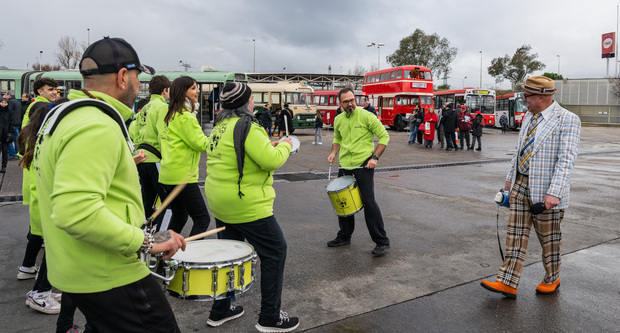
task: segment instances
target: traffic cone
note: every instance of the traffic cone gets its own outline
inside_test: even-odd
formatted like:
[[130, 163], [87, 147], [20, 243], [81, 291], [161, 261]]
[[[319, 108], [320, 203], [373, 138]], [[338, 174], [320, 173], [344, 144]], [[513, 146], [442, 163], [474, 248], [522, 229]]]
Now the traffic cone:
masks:
[[457, 146], [459, 143], [459, 138], [458, 133], [459, 132], [455, 131], [455, 139]]

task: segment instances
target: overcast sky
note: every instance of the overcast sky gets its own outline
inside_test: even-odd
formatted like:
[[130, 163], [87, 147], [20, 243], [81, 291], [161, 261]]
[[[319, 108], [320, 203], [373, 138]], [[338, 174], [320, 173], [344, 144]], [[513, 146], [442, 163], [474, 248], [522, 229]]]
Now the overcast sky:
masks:
[[[436, 33], [458, 49], [448, 83], [454, 88], [479, 87], [482, 60], [482, 88], [509, 88], [507, 80], [498, 84], [486, 72], [493, 58], [513, 54], [522, 44], [529, 44], [547, 68], [539, 72], [558, 72], [558, 59], [561, 73], [565, 78], [600, 78], [606, 75], [606, 60], [601, 58], [601, 34], [617, 30], [617, 0], [564, 1], [556, 0], [491, 1], [433, 0], [422, 1], [406, 0], [315, 0], [309, 1], [287, 0], [234, 0], [222, 1], [194, 0], [109, 0], [103, 1], [73, 0], [33, 1], [11, 1], [2, 5], [2, 31], [0, 38], [4, 45], [0, 50], [0, 66], [23, 69], [38, 61], [39, 51], [43, 51], [41, 63], [56, 63], [55, 55], [61, 36], [69, 36], [86, 43], [90, 31], [90, 42], [107, 36], [124, 38], [134, 46], [143, 62], [159, 70], [183, 70], [179, 61], [191, 64], [194, 71], [205, 65], [221, 70], [253, 72], [255, 43], [256, 73], [327, 73], [330, 64], [333, 73], [347, 73], [358, 64], [367, 69], [378, 61], [378, 50], [366, 46], [372, 42], [385, 44], [379, 51], [381, 68], [390, 67], [385, 58], [398, 48], [400, 40], [419, 28], [428, 34]], [[609, 73], [614, 76], [617, 63], [612, 59]], [[436, 85], [443, 81], [435, 78]]]

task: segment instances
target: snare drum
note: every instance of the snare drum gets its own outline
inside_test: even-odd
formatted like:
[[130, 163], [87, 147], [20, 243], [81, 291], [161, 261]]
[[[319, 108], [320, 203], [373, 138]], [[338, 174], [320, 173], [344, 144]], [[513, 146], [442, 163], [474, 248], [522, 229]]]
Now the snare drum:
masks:
[[250, 288], [255, 279], [256, 261], [256, 253], [251, 245], [247, 243], [233, 240], [214, 239], [187, 242], [186, 251], [179, 251], [170, 259], [164, 262], [173, 270], [173, 275], [165, 288], [171, 295], [183, 298], [214, 300], [226, 298], [226, 294], [231, 291], [244, 292]]
[[337, 178], [329, 183], [326, 189], [336, 214], [336, 215], [344, 217], [349, 216], [354, 214], [363, 208], [363, 205], [359, 189], [355, 180], [354, 176], [344, 176]]
[[[291, 155], [296, 153], [299, 151], [300, 145], [300, 140], [295, 136], [287, 136], [291, 139], [292, 145], [291, 151], [290, 153]], [[281, 141], [287, 138], [286, 135], [279, 140], [280, 141]]]

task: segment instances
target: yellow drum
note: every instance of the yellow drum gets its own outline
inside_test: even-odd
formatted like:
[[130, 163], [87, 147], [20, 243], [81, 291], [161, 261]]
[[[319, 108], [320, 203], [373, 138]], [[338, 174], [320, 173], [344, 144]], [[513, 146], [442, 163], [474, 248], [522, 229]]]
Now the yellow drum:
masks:
[[179, 251], [170, 259], [164, 262], [173, 270], [173, 275], [169, 279], [168, 285], [165, 287], [171, 295], [183, 298], [214, 300], [215, 299], [222, 299], [226, 297], [226, 293], [231, 291], [244, 292], [250, 288], [255, 279], [256, 261], [256, 254], [252, 246], [244, 242], [231, 240], [212, 239], [188, 242], [185, 251]]
[[329, 183], [326, 189], [335, 211], [336, 215], [344, 217], [349, 216], [354, 214], [363, 208], [361, 196], [356, 182], [354, 176], [343, 176], [338, 178], [337, 178]]

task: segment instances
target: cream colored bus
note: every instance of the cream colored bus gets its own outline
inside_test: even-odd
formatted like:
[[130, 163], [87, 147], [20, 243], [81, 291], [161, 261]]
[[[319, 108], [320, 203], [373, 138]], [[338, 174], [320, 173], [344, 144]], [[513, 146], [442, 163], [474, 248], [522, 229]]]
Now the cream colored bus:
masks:
[[293, 123], [295, 129], [302, 128], [313, 128], [315, 118], [316, 106], [314, 103], [314, 89], [304, 81], [298, 82], [283, 81], [275, 83], [250, 83], [249, 85], [253, 93], [253, 100], [255, 104], [255, 109], [261, 110], [268, 102], [271, 106], [272, 116], [277, 111], [283, 109], [285, 103], [289, 103], [289, 107], [293, 112], [294, 116]]

